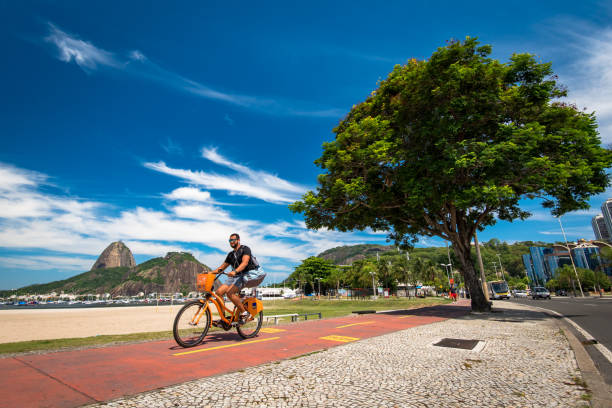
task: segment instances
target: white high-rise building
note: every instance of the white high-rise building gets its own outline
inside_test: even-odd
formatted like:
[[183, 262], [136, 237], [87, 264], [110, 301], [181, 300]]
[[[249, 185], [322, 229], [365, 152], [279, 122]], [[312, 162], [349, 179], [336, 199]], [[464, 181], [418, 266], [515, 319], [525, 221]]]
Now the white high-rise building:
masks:
[[612, 232], [612, 198], [609, 198], [603, 203], [601, 207], [602, 213], [608, 232]]
[[592, 218], [592, 226], [596, 239], [596, 240], [607, 241], [611, 241], [610, 233], [604, 219], [603, 215], [597, 215]]

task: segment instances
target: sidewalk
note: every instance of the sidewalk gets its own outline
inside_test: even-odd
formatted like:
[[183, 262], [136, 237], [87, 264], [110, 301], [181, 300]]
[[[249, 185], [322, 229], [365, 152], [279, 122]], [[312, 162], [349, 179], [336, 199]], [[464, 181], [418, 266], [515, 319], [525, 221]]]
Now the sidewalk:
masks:
[[[589, 391], [585, 389], [575, 356], [565, 335], [556, 322], [545, 314], [516, 304], [497, 302], [492, 314], [475, 314], [411, 328], [346, 344], [295, 358], [243, 369], [233, 373], [210, 377], [98, 405], [102, 407], [233, 407], [237, 406], [260, 407], [436, 407], [574, 407], [589, 406]], [[484, 340], [484, 346], [480, 352], [432, 346], [443, 338]], [[241, 350], [237, 349], [227, 353], [228, 358], [242, 359]]]

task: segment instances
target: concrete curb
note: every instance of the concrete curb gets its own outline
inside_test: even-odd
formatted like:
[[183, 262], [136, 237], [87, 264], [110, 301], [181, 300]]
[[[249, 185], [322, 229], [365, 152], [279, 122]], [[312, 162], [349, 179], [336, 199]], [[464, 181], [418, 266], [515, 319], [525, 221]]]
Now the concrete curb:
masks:
[[607, 408], [612, 407], [612, 386], [607, 384], [597, 369], [592, 359], [581, 342], [573, 332], [571, 325], [564, 316], [557, 312], [537, 306], [525, 305], [520, 305], [528, 308], [538, 310], [548, 315], [564, 333], [574, 353], [579, 368], [584, 380], [592, 394], [591, 403], [592, 408]]

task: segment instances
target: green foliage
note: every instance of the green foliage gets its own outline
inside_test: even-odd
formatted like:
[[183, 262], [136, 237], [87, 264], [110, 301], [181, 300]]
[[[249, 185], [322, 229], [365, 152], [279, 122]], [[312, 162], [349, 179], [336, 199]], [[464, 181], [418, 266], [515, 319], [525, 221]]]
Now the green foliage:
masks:
[[318, 277], [321, 281], [321, 285], [322, 291], [329, 286], [331, 276], [338, 273], [336, 272], [338, 267], [328, 260], [317, 257], [309, 257], [296, 267], [294, 271], [285, 281], [289, 281], [300, 285], [304, 290], [307, 295], [319, 287]]
[[609, 291], [611, 287], [611, 283], [609, 278], [608, 277], [604, 272], [600, 271], [596, 271], [595, 274], [595, 283], [599, 288], [603, 288], [604, 290]]
[[543, 197], [543, 205], [555, 215], [589, 207], [588, 198], [604, 191], [609, 182], [606, 170], [612, 163], [612, 152], [602, 148], [594, 115], [554, 100], [567, 94], [557, 83], [550, 64], [538, 62], [531, 54], [513, 54], [506, 64], [490, 58], [491, 46], [481, 46], [475, 38], [467, 37], [464, 42], [454, 41], [434, 52], [430, 58], [422, 61], [412, 60], [405, 65], [398, 65], [366, 100], [353, 108], [334, 130], [336, 140], [323, 144], [323, 155], [314, 162], [326, 172], [318, 177], [318, 190], [305, 193], [302, 200], [290, 205], [291, 211], [304, 213], [307, 227], [317, 229], [325, 227], [342, 231], [370, 228], [389, 232], [389, 237], [405, 247], [417, 242], [419, 235], [438, 236], [451, 242], [470, 286], [473, 307], [485, 308], [484, 296], [475, 275], [470, 245], [475, 232], [502, 220], [526, 219], [530, 213], [520, 208], [520, 199]]

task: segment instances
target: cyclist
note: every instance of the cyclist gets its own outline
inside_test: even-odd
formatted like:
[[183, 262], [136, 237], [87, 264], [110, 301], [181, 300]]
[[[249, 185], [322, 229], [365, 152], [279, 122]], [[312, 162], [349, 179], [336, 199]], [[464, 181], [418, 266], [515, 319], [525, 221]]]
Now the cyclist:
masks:
[[[217, 274], [223, 272], [230, 264], [233, 270], [227, 273], [229, 279], [216, 290], [216, 294], [222, 298], [225, 294], [238, 309], [240, 313], [240, 317], [239, 324], [244, 324], [249, 317], [249, 313], [244, 307], [238, 294], [243, 287], [254, 287], [260, 284], [265, 276], [263, 273], [258, 273], [259, 266], [255, 263], [250, 249], [248, 246], [240, 244], [240, 236], [236, 233], [232, 233], [229, 238], [229, 243], [233, 250], [229, 252], [223, 264], [211, 272]], [[218, 325], [219, 321], [212, 323]]]

